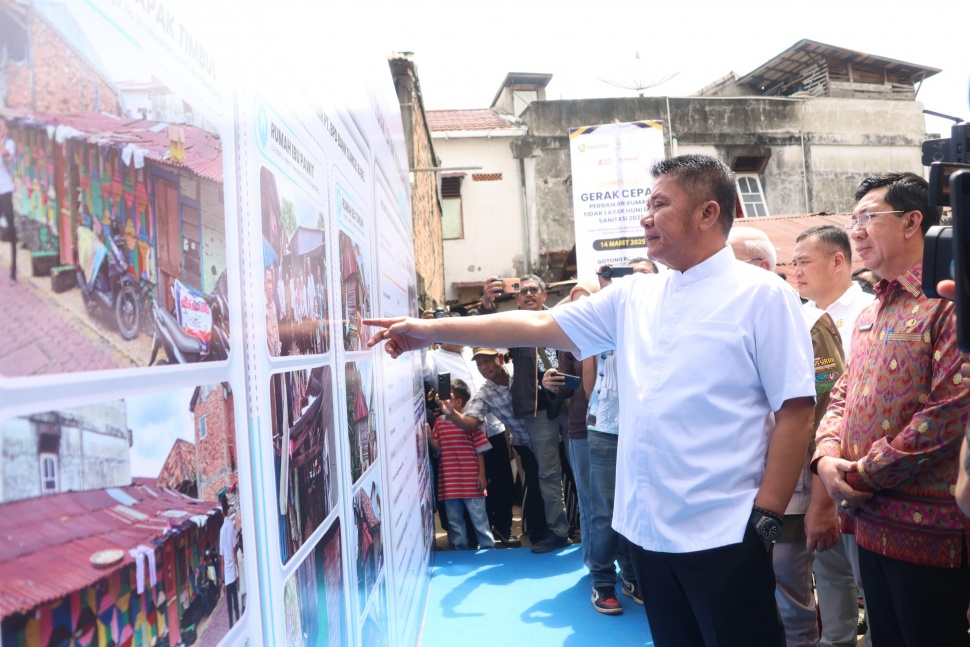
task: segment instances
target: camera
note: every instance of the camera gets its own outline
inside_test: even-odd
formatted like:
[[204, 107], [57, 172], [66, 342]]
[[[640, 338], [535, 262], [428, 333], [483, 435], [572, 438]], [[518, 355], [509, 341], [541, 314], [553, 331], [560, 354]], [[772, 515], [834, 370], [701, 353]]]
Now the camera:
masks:
[[936, 113], [929, 113], [956, 121], [951, 128], [951, 138], [927, 140], [922, 147], [923, 163], [930, 167], [929, 196], [930, 205], [935, 208], [950, 206], [953, 226], [935, 226], [930, 228], [925, 237], [923, 264], [923, 291], [929, 298], [941, 298], [936, 289], [938, 282], [945, 279], [953, 279], [956, 283], [956, 296], [958, 343], [962, 351], [970, 352], [970, 221], [970, 151], [970, 125], [961, 120]]
[[441, 306], [435, 309], [433, 317], [436, 319], [441, 318], [446, 318], [450, 315]]

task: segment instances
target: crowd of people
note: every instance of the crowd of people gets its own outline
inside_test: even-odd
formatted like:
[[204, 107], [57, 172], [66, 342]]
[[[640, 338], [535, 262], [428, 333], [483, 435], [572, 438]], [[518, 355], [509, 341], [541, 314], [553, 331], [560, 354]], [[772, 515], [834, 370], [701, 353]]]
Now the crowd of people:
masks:
[[[603, 614], [622, 612], [615, 587], [644, 605], [657, 646], [856, 645], [859, 599], [864, 597], [870, 646], [969, 645], [970, 576], [967, 539], [970, 486], [961, 457], [970, 407], [969, 369], [957, 346], [953, 303], [925, 296], [922, 287], [923, 235], [939, 220], [922, 177], [908, 172], [878, 174], [862, 181], [854, 196], [856, 206], [847, 225], [812, 227], [797, 238], [792, 265], [796, 291], [775, 275], [775, 245], [755, 228], [734, 226], [736, 192], [733, 174], [721, 161], [690, 154], [662, 160], [650, 169], [655, 179], [642, 222], [650, 258], [666, 267], [659, 273], [642, 262], [639, 274], [597, 286], [578, 284], [566, 303], [547, 310], [541, 279], [522, 276], [517, 310], [476, 317], [366, 320], [379, 329], [368, 345], [383, 343], [392, 357], [438, 343], [458, 354], [467, 343], [484, 382], [474, 394], [455, 393], [457, 406], [442, 406], [444, 418], [459, 429], [475, 430], [492, 415], [505, 426], [524, 470], [527, 494], [538, 491], [542, 502], [522, 514], [545, 517], [529, 526], [544, 532], [532, 551], [549, 552], [568, 545], [558, 445], [565, 442], [580, 497], [584, 561], [592, 574], [592, 605]], [[483, 311], [491, 310], [503, 282], [490, 279], [484, 286]], [[564, 437], [550, 404], [571, 397]], [[489, 511], [488, 520], [497, 542], [514, 539]], [[474, 462], [491, 495], [492, 479], [486, 459]], [[870, 276], [852, 272], [853, 255], [860, 258]], [[509, 456], [499, 440], [484, 451]], [[581, 378], [567, 390], [565, 372]]]

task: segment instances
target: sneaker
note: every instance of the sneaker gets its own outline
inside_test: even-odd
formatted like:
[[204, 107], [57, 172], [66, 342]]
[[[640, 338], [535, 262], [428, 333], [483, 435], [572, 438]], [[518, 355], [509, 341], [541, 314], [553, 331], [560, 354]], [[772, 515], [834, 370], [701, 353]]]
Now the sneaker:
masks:
[[492, 531], [493, 536], [496, 542], [496, 547], [509, 548], [516, 548], [521, 547], [522, 543], [518, 537], [511, 533], [507, 535], [500, 532], [493, 528]]
[[532, 545], [531, 549], [533, 553], [546, 553], [568, 546], [572, 544], [571, 540], [567, 537], [563, 536], [561, 537], [552, 532], [550, 532], [540, 541]]
[[596, 611], [608, 615], [619, 615], [623, 613], [623, 609], [620, 603], [616, 597], [614, 587], [602, 587], [594, 588], [592, 592], [591, 601]]
[[621, 577], [622, 585], [622, 593], [635, 601], [638, 605], [643, 606], [643, 599], [637, 583], [634, 581], [629, 582], [622, 578]]

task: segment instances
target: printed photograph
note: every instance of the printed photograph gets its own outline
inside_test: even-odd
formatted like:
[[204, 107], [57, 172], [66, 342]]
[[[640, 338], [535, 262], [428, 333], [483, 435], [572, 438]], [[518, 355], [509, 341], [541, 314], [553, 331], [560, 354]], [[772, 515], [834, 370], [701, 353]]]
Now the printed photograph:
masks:
[[382, 520], [383, 516], [381, 490], [376, 477], [371, 475], [357, 491], [353, 500], [353, 507], [357, 541], [356, 564], [358, 591], [361, 609], [373, 591], [384, 562], [382, 531]]
[[366, 245], [354, 239], [341, 229], [338, 236], [339, 246], [340, 268], [344, 346], [346, 351], [357, 351], [364, 350], [368, 335], [362, 323], [363, 319], [371, 317], [373, 312], [371, 300], [369, 256], [366, 251]]
[[265, 166], [260, 171], [260, 196], [263, 242], [264, 290], [266, 302], [266, 320], [267, 350], [270, 357], [322, 354], [330, 349], [327, 280], [326, 235], [326, 218], [321, 207], [309, 199], [290, 182], [277, 176]]
[[0, 423], [0, 533], [6, 539], [0, 569], [5, 594], [0, 597], [0, 624], [3, 645], [60, 646], [187, 644], [217, 646], [245, 611], [247, 601], [238, 482], [233, 390], [224, 382], [9, 418]]
[[377, 461], [379, 452], [377, 414], [375, 397], [373, 363], [369, 360], [345, 363], [346, 408], [350, 456], [351, 475], [352, 483], [356, 484], [367, 469]]
[[329, 366], [315, 367], [271, 376], [269, 394], [272, 419], [272, 442], [276, 479], [276, 500], [278, 507], [281, 560], [285, 564], [322, 524], [337, 503], [337, 450], [332, 371]]
[[346, 601], [343, 588], [343, 575], [341, 560], [340, 521], [337, 517], [314, 549], [284, 585], [284, 615], [286, 642], [287, 647], [339, 647], [348, 643], [345, 611]]
[[220, 133], [205, 117], [151, 74], [152, 64], [136, 46], [114, 36], [109, 27], [90, 19], [82, 3], [26, 0], [0, 4], [0, 36], [5, 54], [0, 70], [0, 188], [9, 190], [14, 214], [0, 222], [0, 299], [6, 307], [0, 322], [0, 374], [10, 377], [225, 360], [229, 353], [223, 160]]

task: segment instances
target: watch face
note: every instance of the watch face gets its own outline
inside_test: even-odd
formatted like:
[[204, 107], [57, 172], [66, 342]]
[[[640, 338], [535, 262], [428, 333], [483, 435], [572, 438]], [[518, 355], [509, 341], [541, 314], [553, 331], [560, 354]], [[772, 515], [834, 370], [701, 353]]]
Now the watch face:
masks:
[[763, 517], [757, 525], [756, 529], [763, 540], [770, 541], [775, 541], [780, 534], [780, 524], [775, 520], [769, 517]]

